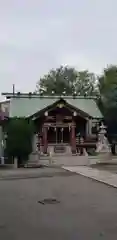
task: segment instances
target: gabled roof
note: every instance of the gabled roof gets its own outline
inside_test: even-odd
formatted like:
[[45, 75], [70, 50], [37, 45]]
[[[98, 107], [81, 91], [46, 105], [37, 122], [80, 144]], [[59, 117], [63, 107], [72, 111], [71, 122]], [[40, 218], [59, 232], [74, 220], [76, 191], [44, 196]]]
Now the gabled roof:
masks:
[[51, 96], [35, 97], [31, 96], [33, 97], [17, 97], [11, 98], [10, 103], [9, 113], [9, 117], [29, 117], [38, 112], [52, 105], [58, 101], [62, 99], [66, 101], [66, 103], [67, 103], [75, 108], [80, 110], [84, 112], [93, 118], [103, 118], [103, 117], [98, 107], [94, 98], [84, 97], [80, 97], [66, 96], [62, 97], [56, 96]]

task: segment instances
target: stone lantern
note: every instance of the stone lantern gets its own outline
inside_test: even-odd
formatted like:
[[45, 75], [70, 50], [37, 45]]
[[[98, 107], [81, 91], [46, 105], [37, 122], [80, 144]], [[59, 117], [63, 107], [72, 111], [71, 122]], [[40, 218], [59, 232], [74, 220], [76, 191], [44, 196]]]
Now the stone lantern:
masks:
[[97, 162], [106, 162], [110, 160], [111, 160], [111, 150], [110, 145], [106, 136], [104, 135], [107, 133], [106, 129], [107, 127], [102, 123], [100, 127], [98, 135], [98, 139], [96, 151], [97, 152], [99, 157], [99, 161]]

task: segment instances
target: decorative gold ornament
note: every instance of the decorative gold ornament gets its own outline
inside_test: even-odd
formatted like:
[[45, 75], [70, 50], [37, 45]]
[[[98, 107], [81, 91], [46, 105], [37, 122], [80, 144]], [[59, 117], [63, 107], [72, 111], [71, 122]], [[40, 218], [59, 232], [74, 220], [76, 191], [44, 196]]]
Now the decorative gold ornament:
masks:
[[48, 116], [48, 112], [47, 111], [43, 114], [46, 116]]
[[73, 116], [77, 116], [77, 112], [75, 110], [73, 113]]
[[63, 108], [64, 106], [64, 104], [63, 103], [59, 103], [57, 106], [60, 108]]

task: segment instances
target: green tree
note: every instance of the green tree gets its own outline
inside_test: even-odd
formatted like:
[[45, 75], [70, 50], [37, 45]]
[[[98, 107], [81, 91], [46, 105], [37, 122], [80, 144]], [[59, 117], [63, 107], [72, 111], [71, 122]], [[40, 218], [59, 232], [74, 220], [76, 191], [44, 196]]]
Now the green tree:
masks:
[[24, 119], [12, 118], [14, 119], [9, 120], [6, 131], [7, 131], [6, 149], [6, 150], [8, 157], [13, 158], [17, 157], [19, 164], [20, 164], [26, 160], [27, 160], [29, 155], [32, 151], [32, 140], [33, 132], [34, 130], [32, 121], [31, 121]]
[[117, 66], [115, 65], [110, 65], [112, 66], [108, 66], [105, 70], [104, 68], [103, 74], [99, 77], [99, 86], [100, 96], [99, 103], [100, 109], [101, 109], [104, 116], [107, 127], [108, 133], [110, 135], [108, 135], [110, 142], [114, 142], [113, 141], [115, 138], [117, 141]]
[[103, 73], [99, 78], [99, 84], [100, 98], [101, 98], [100, 100], [102, 107], [103, 112], [106, 118], [111, 119], [117, 119], [117, 66], [114, 66], [112, 65], [103, 70], [105, 71]]
[[100, 94], [103, 96], [106, 96], [106, 93], [107, 95], [109, 91], [110, 93], [110, 87], [114, 88], [115, 87], [117, 86], [117, 66], [115, 65], [111, 65], [106, 68], [104, 70], [101, 76], [98, 77], [99, 87]]
[[96, 77], [95, 76], [93, 73], [89, 73], [86, 69], [86, 71], [77, 71], [73, 68], [69, 67], [65, 66], [67, 67], [60, 66], [59, 68], [50, 70], [51, 71], [37, 82], [36, 91], [39, 92], [43, 91], [44, 95], [52, 95], [52, 93], [57, 95], [61, 95], [64, 91], [64, 94], [69, 95], [73, 95], [71, 94], [75, 93], [79, 95], [87, 95], [91, 96], [92, 95], [96, 95], [97, 91]]
[[79, 93], [81, 94], [79, 95], [85, 95], [85, 94], [89, 96], [97, 96], [98, 94], [98, 89], [96, 77], [94, 73], [91, 73], [87, 70], [83, 71], [79, 71], [77, 74], [76, 88], [76, 92]]

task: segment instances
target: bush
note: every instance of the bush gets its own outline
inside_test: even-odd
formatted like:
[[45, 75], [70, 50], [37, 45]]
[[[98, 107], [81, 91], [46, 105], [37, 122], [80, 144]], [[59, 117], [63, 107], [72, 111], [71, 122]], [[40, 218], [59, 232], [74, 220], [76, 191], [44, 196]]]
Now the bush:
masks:
[[34, 130], [33, 123], [33, 122], [26, 119], [13, 118], [8, 122], [7, 129], [7, 134], [6, 147], [6, 151], [9, 158], [13, 158], [17, 157], [18, 159], [19, 164], [23, 163], [24, 161], [28, 160], [29, 155], [32, 151], [32, 139]]

